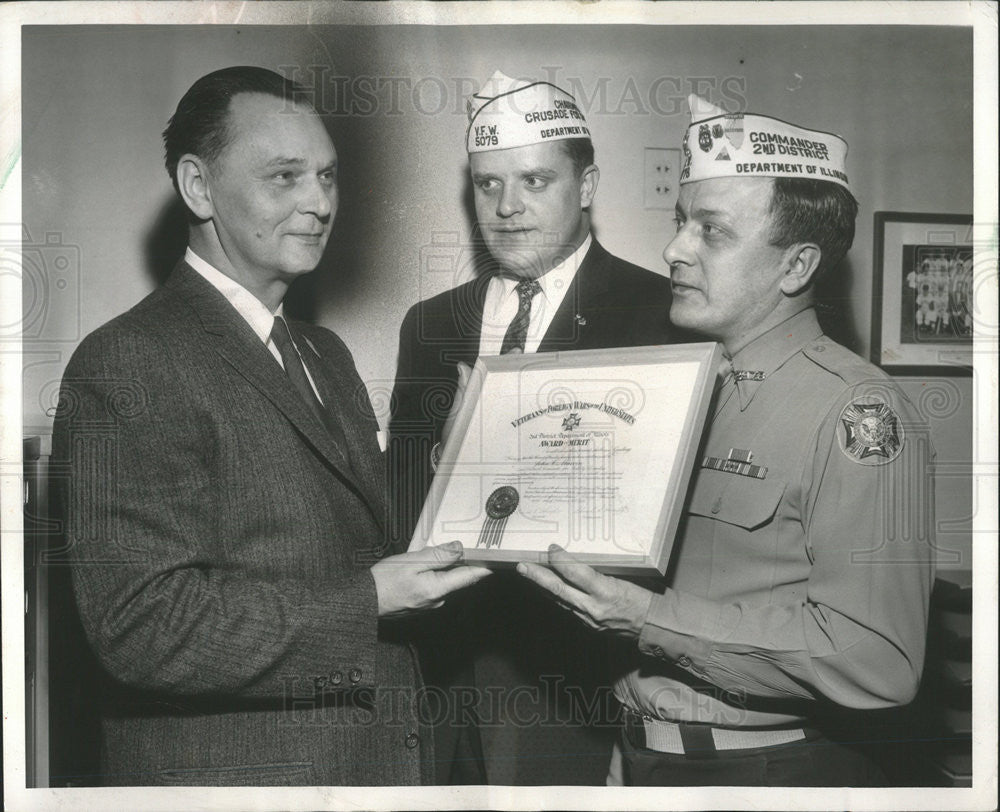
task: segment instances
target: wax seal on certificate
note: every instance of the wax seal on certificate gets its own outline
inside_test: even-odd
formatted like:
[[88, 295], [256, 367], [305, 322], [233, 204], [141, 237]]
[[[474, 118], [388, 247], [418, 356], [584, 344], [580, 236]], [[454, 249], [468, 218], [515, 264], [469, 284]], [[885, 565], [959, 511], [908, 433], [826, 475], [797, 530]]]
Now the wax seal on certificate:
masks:
[[516, 488], [509, 486], [503, 486], [493, 491], [486, 502], [486, 511], [488, 516], [492, 519], [504, 519], [511, 515], [517, 507], [519, 500], [519, 494]]
[[487, 516], [485, 520], [476, 547], [490, 548], [495, 547], [499, 548], [508, 517], [516, 510], [520, 497], [516, 488], [508, 485], [495, 489], [486, 500], [485, 509]]

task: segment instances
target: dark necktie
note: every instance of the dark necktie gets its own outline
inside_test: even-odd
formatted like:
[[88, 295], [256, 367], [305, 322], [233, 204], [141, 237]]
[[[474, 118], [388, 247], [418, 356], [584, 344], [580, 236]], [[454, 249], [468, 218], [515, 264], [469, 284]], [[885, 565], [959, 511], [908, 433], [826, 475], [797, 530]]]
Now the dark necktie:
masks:
[[321, 423], [325, 427], [342, 454], [347, 455], [346, 439], [341, 428], [323, 406], [308, 379], [303, 363], [283, 318], [279, 316], [275, 317], [270, 337], [279, 351], [286, 374], [293, 385]]
[[734, 371], [731, 360], [725, 356], [722, 356], [717, 371], [717, 377], [715, 386], [716, 398], [716, 405], [713, 419], [719, 415], [723, 408], [736, 390]]
[[523, 351], [529, 323], [532, 301], [535, 295], [541, 291], [541, 287], [537, 280], [521, 280], [516, 287], [519, 299], [518, 309], [507, 330], [502, 343], [500, 354], [507, 354], [513, 351]]

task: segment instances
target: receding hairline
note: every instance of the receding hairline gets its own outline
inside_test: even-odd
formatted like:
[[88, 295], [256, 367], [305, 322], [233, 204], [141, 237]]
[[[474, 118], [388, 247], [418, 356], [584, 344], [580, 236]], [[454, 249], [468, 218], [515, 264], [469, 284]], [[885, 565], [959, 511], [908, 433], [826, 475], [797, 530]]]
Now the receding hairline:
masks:
[[272, 100], [281, 104], [282, 108], [278, 113], [306, 113], [321, 119], [320, 115], [311, 102], [306, 99], [289, 98], [258, 90], [241, 90], [231, 95], [225, 109], [225, 119], [228, 127], [234, 116], [234, 106], [238, 100], [258, 100], [264, 102]]
[[[297, 99], [257, 90], [240, 90], [230, 96], [224, 111], [223, 128], [223, 146], [213, 160], [218, 160], [230, 145], [240, 137], [241, 131], [236, 127], [237, 118], [235, 106], [238, 100], [256, 97], [260, 100], [274, 100], [282, 104], [282, 109], [276, 114], [299, 113], [311, 114], [326, 132], [326, 129], [322, 122], [322, 118], [311, 102], [306, 99]], [[332, 138], [327, 131], [329, 137], [332, 145]], [[208, 159], [211, 164], [213, 159]]]

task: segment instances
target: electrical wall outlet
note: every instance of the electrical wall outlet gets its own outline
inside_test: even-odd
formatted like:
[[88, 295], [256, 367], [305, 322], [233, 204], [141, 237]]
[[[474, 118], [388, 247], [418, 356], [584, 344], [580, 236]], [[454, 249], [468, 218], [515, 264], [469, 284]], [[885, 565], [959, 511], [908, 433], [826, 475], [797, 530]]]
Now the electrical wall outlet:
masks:
[[674, 210], [677, 199], [680, 170], [680, 149], [646, 147], [644, 151], [644, 209]]

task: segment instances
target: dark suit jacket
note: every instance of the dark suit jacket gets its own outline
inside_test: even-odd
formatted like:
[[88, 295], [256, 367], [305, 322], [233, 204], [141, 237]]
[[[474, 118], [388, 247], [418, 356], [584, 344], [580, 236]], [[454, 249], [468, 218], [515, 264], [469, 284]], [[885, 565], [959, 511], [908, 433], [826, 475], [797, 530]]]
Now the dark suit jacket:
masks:
[[430, 738], [419, 731], [413, 701], [418, 674], [413, 652], [379, 629], [374, 582], [369, 570], [384, 534], [384, 469], [370, 404], [347, 347], [330, 331], [293, 321], [290, 325], [327, 409], [334, 413], [346, 435], [348, 462], [297, 392], [269, 351], [225, 298], [191, 268], [181, 262], [163, 288], [86, 338], [68, 364], [54, 434], [53, 470], [64, 472], [63, 501], [74, 588], [84, 628], [105, 674], [102, 710], [104, 783], [112, 784], [419, 784], [430, 759]]
[[[449, 599], [450, 609], [424, 641], [424, 671], [428, 681], [455, 692], [453, 708], [463, 708], [462, 690], [469, 687], [468, 658], [476, 658], [476, 688], [498, 687], [515, 703], [496, 710], [484, 696], [478, 703], [487, 779], [491, 783], [540, 784], [604, 783], [615, 729], [610, 723], [617, 707], [609, 693], [611, 668], [622, 666], [621, 651], [614, 642], [594, 634], [518, 577], [499, 572], [463, 595]], [[451, 407], [457, 383], [456, 361], [473, 364], [478, 354], [483, 307], [490, 276], [486, 275], [413, 306], [402, 324], [390, 433], [390, 479], [393, 539], [404, 549], [408, 543], [432, 478], [429, 456]], [[538, 352], [670, 344], [682, 339], [667, 322], [671, 298], [669, 279], [611, 256], [595, 239], [539, 347]], [[454, 744], [448, 740], [460, 725], [437, 725], [439, 781], [446, 781]], [[539, 722], [517, 725], [515, 717]], [[473, 760], [476, 755], [462, 752], [458, 758]]]
[[[486, 273], [465, 284], [414, 305], [405, 316], [401, 329], [397, 373], [392, 398], [390, 476], [393, 534], [405, 549], [431, 481], [430, 448], [441, 439], [441, 431], [452, 404], [457, 383], [457, 361], [473, 366], [478, 356], [484, 299], [492, 274]], [[641, 346], [670, 343], [678, 340], [667, 319], [671, 298], [669, 279], [613, 257], [595, 239], [538, 348], [538, 352]]]

